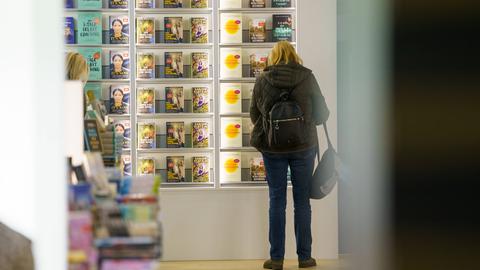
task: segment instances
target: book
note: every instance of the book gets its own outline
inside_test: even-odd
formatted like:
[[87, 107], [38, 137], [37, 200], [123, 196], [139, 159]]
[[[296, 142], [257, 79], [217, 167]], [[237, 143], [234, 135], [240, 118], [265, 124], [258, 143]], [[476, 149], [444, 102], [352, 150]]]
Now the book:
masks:
[[192, 17], [191, 20], [191, 43], [208, 43], [208, 19], [205, 17]]
[[111, 85], [110, 88], [110, 108], [109, 113], [112, 114], [129, 114], [130, 112], [129, 107], [130, 109], [130, 86], [128, 85]]
[[91, 101], [96, 100], [101, 101], [103, 96], [102, 95], [102, 88], [100, 84], [96, 83], [86, 83], [85, 87], [84, 88], [84, 92], [90, 102]]
[[208, 126], [208, 122], [192, 122], [192, 129], [191, 133], [192, 139], [192, 147], [195, 148], [208, 148], [209, 146], [209, 137], [210, 135]]
[[138, 123], [138, 148], [141, 149], [152, 149], [156, 147], [155, 144], [156, 138], [155, 123], [151, 122], [152, 123], [145, 122], [147, 123]]
[[261, 158], [251, 158], [250, 161], [250, 173], [251, 181], [266, 181], [266, 172], [264, 163], [263, 158], [259, 157]]
[[102, 0], [78, 0], [78, 9], [101, 9], [102, 7]]
[[208, 0], [191, 0], [191, 8], [207, 8], [208, 6]]
[[78, 52], [85, 58], [89, 67], [89, 75], [88, 80], [101, 80], [102, 78], [102, 50], [101, 48], [97, 48], [81, 47], [82, 48], [78, 48]]
[[291, 7], [291, 0], [272, 0], [272, 8], [286, 8]]
[[250, 77], [256, 77], [260, 75], [266, 67], [267, 65], [268, 54], [266, 53], [254, 53], [250, 55]]
[[122, 149], [127, 150], [131, 148], [131, 125], [130, 120], [116, 120], [114, 123], [114, 130], [116, 135], [120, 135], [123, 136], [122, 147]]
[[74, 8], [74, 1], [72, 0], [66, 0], [65, 3], [65, 8]]
[[229, 84], [222, 83], [220, 86], [220, 114], [229, 114], [242, 113], [242, 95], [241, 93], [242, 85], [238, 83], [227, 83]]
[[155, 0], [136, 0], [136, 7], [139, 8], [155, 8]]
[[102, 44], [102, 17], [101, 13], [97, 12], [82, 12], [78, 14], [78, 37], [77, 35], [78, 44], [83, 44], [87, 45], [96, 44]]
[[182, 8], [183, 4], [183, 0], [163, 0], [164, 6], [164, 8]]
[[164, 20], [164, 39], [165, 43], [182, 43], [183, 41], [183, 18], [181, 17], [165, 17]]
[[208, 78], [209, 76], [209, 60], [208, 53], [206, 52], [192, 52], [191, 55], [191, 77], [194, 78]]
[[251, 43], [265, 42], [266, 40], [266, 20], [264, 19], [251, 19], [249, 23], [249, 39]]
[[238, 117], [225, 117], [221, 119], [221, 147], [223, 148], [242, 147], [242, 118]]
[[128, 7], [128, 0], [109, 0], [109, 8], [114, 9], [127, 9]]
[[185, 131], [184, 122], [166, 122], [167, 140], [167, 148], [180, 148], [185, 147]]
[[154, 79], [155, 77], [155, 58], [153, 53], [151, 52], [140, 52], [138, 53], [137, 54], [137, 77], [143, 79]]
[[110, 44], [128, 44], [129, 42], [129, 17], [125, 15], [121, 15], [123, 16], [110, 16], [109, 19], [109, 25], [110, 27], [109, 32]]
[[242, 0], [220, 0], [220, 8], [242, 8]]
[[210, 167], [209, 162], [209, 158], [205, 156], [195, 156], [193, 157], [192, 158], [192, 182], [209, 182], [209, 173]]
[[195, 113], [208, 113], [209, 111], [209, 104], [210, 102], [209, 91], [208, 87], [192, 87], [192, 112]]
[[237, 152], [220, 152], [220, 183], [237, 182], [241, 182], [241, 154]]
[[165, 52], [165, 78], [183, 78], [183, 53], [181, 52]]
[[242, 43], [242, 14], [232, 13], [222, 13], [221, 16], [221, 43]]
[[91, 152], [102, 152], [103, 150], [102, 145], [99, 134], [97, 123], [97, 121], [93, 119], [86, 119], [88, 120], [84, 120], [84, 129], [85, 145], [87, 150]]
[[151, 87], [142, 87], [137, 89], [137, 107], [138, 113], [155, 113], [155, 89]]
[[242, 78], [242, 52], [241, 48], [220, 48], [220, 59], [221, 63], [220, 72], [220, 78]]
[[65, 17], [64, 28], [64, 33], [65, 43], [68, 44], [75, 44], [75, 27], [74, 18], [72, 17]]
[[121, 165], [124, 177], [125, 176], [132, 176], [132, 169], [131, 156], [129, 155], [121, 155]]
[[184, 157], [182, 156], [167, 156], [166, 161], [167, 159], [167, 182], [185, 182], [185, 166]]
[[139, 158], [138, 159], [138, 175], [155, 175], [155, 162], [154, 158], [148, 157], [141, 157]]
[[113, 79], [128, 79], [130, 74], [130, 70], [129, 51], [127, 50], [123, 50], [121, 51], [110, 51], [110, 78]]
[[290, 14], [274, 14], [273, 17], [273, 31], [272, 29], [273, 35], [273, 42], [284, 41], [292, 41], [292, 18]]
[[252, 8], [265, 8], [266, 6], [266, 1], [264, 0], [250, 0], [249, 3], [249, 7]]
[[184, 94], [183, 87], [181, 86], [177, 86], [175, 87], [165, 87], [165, 111], [168, 113], [177, 113], [184, 112]]
[[154, 18], [140, 17], [138, 18], [137, 19], [137, 43], [140, 44], [154, 44], [155, 42], [155, 22]]

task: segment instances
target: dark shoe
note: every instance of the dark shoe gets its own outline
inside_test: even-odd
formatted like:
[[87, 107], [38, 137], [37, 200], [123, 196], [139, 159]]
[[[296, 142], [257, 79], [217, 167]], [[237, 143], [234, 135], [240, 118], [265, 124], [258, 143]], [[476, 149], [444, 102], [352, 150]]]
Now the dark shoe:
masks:
[[299, 260], [299, 268], [305, 268], [312, 267], [317, 265], [315, 259], [311, 258], [310, 259], [304, 260]]
[[281, 270], [283, 269], [283, 260], [274, 260], [268, 259], [270, 260], [265, 261], [263, 267], [264, 268], [266, 269]]

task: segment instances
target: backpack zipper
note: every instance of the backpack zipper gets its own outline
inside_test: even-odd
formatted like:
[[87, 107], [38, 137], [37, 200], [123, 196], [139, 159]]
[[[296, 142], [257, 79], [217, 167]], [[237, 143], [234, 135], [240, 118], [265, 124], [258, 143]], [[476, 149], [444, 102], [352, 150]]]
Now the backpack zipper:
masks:
[[277, 120], [273, 120], [273, 122], [277, 122], [275, 123], [282, 122], [295, 121], [299, 120], [303, 120], [303, 117], [301, 117], [297, 118], [283, 119]]

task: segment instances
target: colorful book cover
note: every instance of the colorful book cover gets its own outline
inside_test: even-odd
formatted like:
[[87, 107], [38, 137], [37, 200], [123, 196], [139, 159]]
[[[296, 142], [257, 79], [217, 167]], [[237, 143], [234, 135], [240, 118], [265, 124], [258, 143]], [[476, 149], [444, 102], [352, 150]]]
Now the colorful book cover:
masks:
[[89, 67], [89, 76], [88, 80], [101, 80], [102, 78], [102, 49], [100, 48], [92, 48], [80, 47], [82, 48], [78, 48], [78, 52], [87, 60], [87, 63]]
[[181, 52], [165, 52], [165, 78], [183, 78], [183, 53]]
[[192, 122], [192, 132], [191, 130], [192, 138], [192, 147], [195, 148], [208, 148], [209, 146], [209, 133], [208, 122]]
[[165, 17], [164, 20], [164, 33], [165, 31], [164, 39], [165, 43], [182, 43], [183, 41], [183, 18], [181, 17]]
[[130, 72], [129, 67], [130, 69], [129, 51], [127, 50], [123, 50], [121, 51], [110, 51], [110, 78], [113, 79], [128, 79], [130, 74]]
[[132, 176], [132, 169], [131, 156], [129, 155], [121, 155], [121, 161], [122, 161], [121, 165], [123, 169], [123, 175], [126, 176]]
[[206, 52], [192, 52], [191, 57], [191, 77], [194, 78], [208, 78], [209, 76], [209, 60], [208, 53]]
[[154, 158], [148, 157], [141, 157], [139, 158], [138, 159], [138, 175], [155, 175], [155, 162]]
[[163, 0], [164, 6], [164, 8], [182, 8], [183, 4], [183, 0]]
[[266, 1], [264, 0], [250, 0], [249, 4], [250, 8], [265, 8], [266, 6]]
[[95, 101], [100, 101], [100, 103], [104, 103], [102, 102], [101, 102], [103, 98], [102, 92], [102, 88], [100, 84], [94, 83], [86, 83], [85, 87], [84, 88], [84, 92], [87, 98], [87, 101], [91, 104], [95, 103]]
[[192, 157], [192, 182], [209, 182], [209, 173], [210, 167], [209, 162], [209, 158], [205, 156], [198, 156], [196, 157]]
[[291, 0], [272, 0], [272, 8], [286, 8], [291, 7]]
[[137, 107], [138, 113], [155, 113], [155, 92], [154, 88], [148, 87], [141, 87], [143, 88], [138, 88], [137, 93]]
[[263, 158], [259, 157], [261, 158], [252, 158], [250, 161], [250, 171], [251, 181], [266, 181], [266, 172], [264, 164]]
[[273, 15], [273, 40], [274, 42], [283, 41], [292, 41], [292, 16], [289, 14], [277, 14]]
[[130, 109], [130, 86], [128, 85], [111, 85], [110, 88], [110, 111], [109, 109], [110, 114], [129, 114], [130, 112], [129, 107]]
[[150, 18], [140, 17], [138, 18], [137, 19], [137, 43], [140, 44], [154, 44], [155, 42], [155, 22], [154, 18]]
[[94, 120], [90, 119], [88, 120], [84, 120], [84, 129], [85, 135], [86, 149], [91, 152], [102, 152], [103, 148], [102, 149], [102, 144], [100, 138], [97, 124], [97, 120]]
[[114, 9], [127, 9], [128, 7], [128, 0], [109, 0], [109, 8]]
[[209, 103], [210, 99], [209, 95], [209, 91], [208, 87], [193, 87], [192, 90], [192, 112], [195, 113], [208, 113], [209, 111]]
[[109, 30], [110, 44], [128, 44], [129, 42], [129, 17], [125, 15], [121, 15], [123, 16], [110, 16], [109, 19], [110, 28]]
[[102, 17], [101, 13], [97, 12], [83, 12], [78, 14], [78, 35], [77, 39], [79, 44], [102, 44]]
[[167, 182], [185, 182], [185, 164], [184, 157], [182, 156], [167, 156], [166, 161], [167, 159]]
[[220, 48], [220, 59], [221, 63], [220, 72], [220, 78], [242, 78], [242, 52], [241, 48]]
[[155, 144], [156, 138], [155, 123], [138, 123], [138, 148], [141, 149], [152, 149], [156, 147]]
[[256, 77], [260, 75], [266, 67], [267, 63], [268, 54], [267, 53], [261, 54], [263, 53], [255, 53], [250, 55], [250, 77]]
[[178, 148], [185, 147], [185, 131], [184, 122], [166, 122], [167, 138], [167, 148]]
[[241, 182], [241, 154], [236, 152], [220, 152], [220, 183], [237, 182]]
[[192, 17], [191, 20], [191, 43], [208, 43], [208, 19], [205, 17]]
[[155, 0], [136, 0], [136, 7], [139, 8], [155, 8]]
[[131, 127], [130, 120], [116, 120], [114, 123], [114, 130], [116, 134], [123, 136], [123, 138], [122, 149], [123, 149], [127, 150], [131, 148]]
[[72, 0], [66, 0], [65, 3], [65, 8], [74, 8], [74, 1]]
[[66, 44], [75, 44], [75, 27], [74, 18], [72, 17], [65, 17], [64, 31], [65, 41]]
[[242, 8], [242, 0], [220, 0], [220, 8]]
[[221, 13], [221, 43], [242, 43], [242, 14], [230, 13]]
[[221, 119], [221, 147], [224, 148], [238, 147], [242, 147], [242, 118], [237, 118], [225, 117]]
[[102, 7], [102, 0], [78, 0], [78, 8], [81, 9], [101, 9]]
[[265, 42], [266, 40], [266, 20], [264, 19], [251, 19], [249, 25], [249, 38], [251, 43]]
[[230, 83], [227, 84], [223, 83], [220, 86], [220, 99], [221, 97], [220, 106], [220, 114], [233, 114], [242, 112], [242, 85], [235, 83], [236, 84]]
[[137, 77], [143, 79], [151, 79], [155, 78], [155, 58], [153, 53], [149, 52], [139, 52], [137, 55]]
[[191, 0], [191, 8], [207, 8], [208, 6], [208, 0]]
[[183, 87], [181, 86], [177, 86], [175, 87], [165, 87], [165, 111], [168, 113], [177, 113], [184, 112], [184, 94]]

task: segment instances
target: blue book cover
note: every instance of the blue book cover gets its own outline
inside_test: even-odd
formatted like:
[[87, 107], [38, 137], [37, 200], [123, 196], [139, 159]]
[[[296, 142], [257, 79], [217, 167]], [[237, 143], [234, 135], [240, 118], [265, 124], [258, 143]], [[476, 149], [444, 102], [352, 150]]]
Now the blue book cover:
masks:
[[128, 8], [128, 0], [109, 0], [109, 8], [116, 9], [124, 9]]
[[65, 3], [65, 8], [74, 8], [74, 5], [73, 0], [66, 0]]
[[78, 15], [78, 44], [102, 44], [102, 17], [101, 13], [97, 12], [83, 12]]
[[75, 44], [75, 33], [74, 18], [72, 17], [65, 17], [64, 33], [65, 37], [65, 43], [68, 44]]
[[130, 105], [130, 89], [129, 85], [111, 85], [110, 88], [110, 110], [109, 110], [111, 114], [128, 114], [130, 113], [129, 109]]
[[78, 8], [81, 9], [101, 9], [102, 7], [102, 0], [78, 0]]
[[109, 29], [110, 44], [128, 44], [129, 42], [129, 17], [125, 15], [120, 15], [122, 16], [110, 16], [109, 19], [109, 23], [110, 31]]
[[102, 58], [101, 56], [102, 52], [101, 48], [79, 48], [78, 51], [87, 61], [90, 71], [88, 80], [101, 80], [102, 78]]
[[87, 83], [84, 88], [84, 92], [88, 99], [91, 100], [96, 100], [101, 101], [102, 99], [102, 88], [100, 84], [96, 83]]
[[124, 51], [111, 51], [110, 54], [110, 78], [113, 79], [128, 79], [130, 74], [129, 52], [130, 51], [126, 50]]

